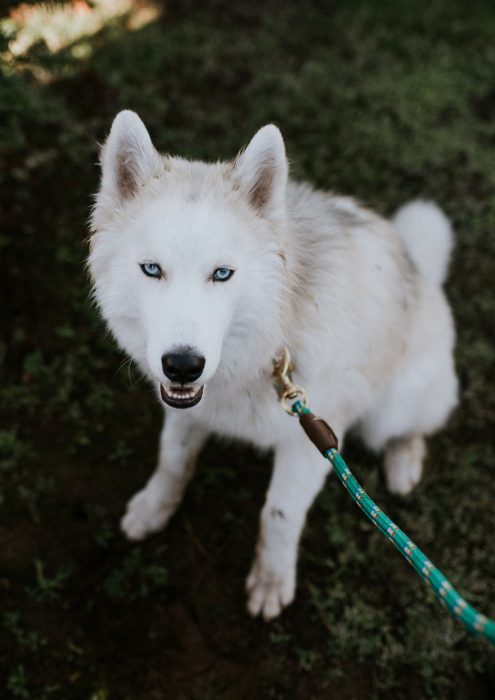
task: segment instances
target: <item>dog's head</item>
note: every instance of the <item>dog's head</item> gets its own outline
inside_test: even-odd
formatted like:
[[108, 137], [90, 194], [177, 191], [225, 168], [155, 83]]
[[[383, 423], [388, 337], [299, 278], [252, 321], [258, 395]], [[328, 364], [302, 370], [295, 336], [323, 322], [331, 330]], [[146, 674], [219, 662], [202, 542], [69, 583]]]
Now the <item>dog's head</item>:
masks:
[[272, 124], [261, 129], [234, 161], [209, 165], [158, 154], [143, 123], [134, 112], [124, 111], [117, 116], [102, 151], [102, 178], [92, 218], [93, 231], [89, 264], [96, 300], [118, 343], [140, 363], [159, 389], [164, 402], [176, 408], [189, 408], [200, 402], [204, 386], [215, 377], [229, 380], [237, 372], [255, 371], [274, 350], [280, 337], [280, 305], [283, 291], [286, 208], [285, 204], [288, 167], [281, 133]]

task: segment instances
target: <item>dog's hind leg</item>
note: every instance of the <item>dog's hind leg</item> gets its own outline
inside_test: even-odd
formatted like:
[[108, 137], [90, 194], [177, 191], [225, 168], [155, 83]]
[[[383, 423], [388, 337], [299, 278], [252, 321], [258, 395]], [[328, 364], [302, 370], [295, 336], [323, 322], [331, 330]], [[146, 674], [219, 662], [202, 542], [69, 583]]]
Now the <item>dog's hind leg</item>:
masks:
[[375, 451], [385, 449], [384, 469], [388, 488], [392, 493], [406, 495], [420, 482], [425, 451], [424, 437], [433, 433], [445, 423], [457, 400], [457, 381], [454, 370], [451, 354], [446, 352], [434, 352], [433, 347], [431, 351], [414, 358], [407, 364], [401, 367], [396, 376], [361, 422], [361, 432], [366, 444]]
[[121, 522], [121, 528], [129, 540], [140, 540], [164, 527], [176, 510], [181, 501], [186, 487], [193, 473], [196, 459], [207, 437], [207, 431], [202, 427], [192, 423], [188, 417], [171, 412], [167, 417], [161, 435], [157, 468], [143, 489], [136, 494], [128, 503], [126, 512]]
[[423, 462], [426, 451], [424, 438], [419, 435], [410, 435], [400, 438], [391, 440], [387, 443], [385, 451], [384, 469], [388, 491], [394, 494], [403, 495], [408, 495], [419, 482], [421, 478], [423, 469]]

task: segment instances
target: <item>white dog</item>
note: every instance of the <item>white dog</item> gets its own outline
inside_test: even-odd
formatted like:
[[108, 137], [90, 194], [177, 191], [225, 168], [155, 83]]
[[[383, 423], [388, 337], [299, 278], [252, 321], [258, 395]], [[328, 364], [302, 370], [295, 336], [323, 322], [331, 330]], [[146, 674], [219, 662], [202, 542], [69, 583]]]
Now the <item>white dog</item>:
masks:
[[253, 567], [247, 579], [249, 613], [271, 619], [294, 599], [298, 544], [307, 512], [323, 484], [329, 467], [297, 423], [280, 408], [272, 383], [272, 360], [285, 345], [294, 357], [294, 379], [308, 390], [311, 409], [328, 421], [341, 440], [348, 429], [356, 426], [369, 448], [385, 451], [385, 473], [389, 490], [406, 495], [420, 480], [425, 452], [424, 437], [442, 426], [457, 401], [457, 383], [452, 356], [455, 336], [451, 313], [442, 289], [452, 245], [450, 222], [434, 204], [415, 201], [401, 209], [391, 224], [349, 198], [334, 196], [288, 180], [288, 167], [282, 137], [275, 125], [264, 126], [233, 162], [208, 164], [159, 155], [138, 115], [125, 110], [116, 117], [102, 153], [102, 179], [93, 214], [89, 265], [96, 301], [116, 340], [150, 378], [167, 409], [156, 470], [145, 487], [129, 501], [121, 527], [129, 539], [139, 540], [163, 528], [177, 509], [205, 438], [212, 432], [248, 441], [260, 447], [276, 449], [273, 476], [261, 515], [260, 535]]

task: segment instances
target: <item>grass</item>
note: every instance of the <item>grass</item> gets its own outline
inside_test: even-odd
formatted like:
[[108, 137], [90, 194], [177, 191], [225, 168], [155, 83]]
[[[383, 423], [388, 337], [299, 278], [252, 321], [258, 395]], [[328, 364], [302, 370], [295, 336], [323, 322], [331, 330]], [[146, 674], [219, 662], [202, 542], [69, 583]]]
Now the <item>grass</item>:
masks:
[[332, 478], [312, 511], [302, 544], [298, 601], [270, 627], [246, 617], [242, 589], [254, 545], [258, 514], [269, 477], [269, 460], [247, 448], [211, 441], [201, 456], [198, 474], [169, 530], [140, 545], [129, 545], [117, 531], [125, 502], [153, 469], [160, 416], [149, 389], [118, 353], [89, 302], [84, 264], [90, 197], [97, 187], [97, 142], [102, 141], [116, 112], [125, 106], [140, 112], [160, 149], [207, 160], [233, 155], [264, 122], [275, 121], [285, 134], [293, 175], [360, 198], [388, 216], [401, 202], [418, 195], [437, 199], [454, 221], [458, 242], [448, 289], [458, 328], [457, 364], [462, 383], [462, 403], [446, 430], [430, 441], [428, 470], [420, 488], [405, 501], [386, 495], [376, 458], [351, 441], [345, 454], [365, 486], [473, 603], [493, 617], [495, 585], [494, 441], [495, 183], [495, 11], [491, 3], [432, 0], [428, 3], [344, 1], [239, 3], [210, 0], [166, 3], [161, 17], [135, 30], [117, 20], [53, 53], [38, 41], [22, 56], [8, 57], [6, 36], [0, 84], [1, 293], [0, 392], [0, 533], [0, 695], [5, 698], [107, 700], [286, 698], [493, 698], [495, 691], [494, 652], [459, 629], [393, 550], [371, 529]]

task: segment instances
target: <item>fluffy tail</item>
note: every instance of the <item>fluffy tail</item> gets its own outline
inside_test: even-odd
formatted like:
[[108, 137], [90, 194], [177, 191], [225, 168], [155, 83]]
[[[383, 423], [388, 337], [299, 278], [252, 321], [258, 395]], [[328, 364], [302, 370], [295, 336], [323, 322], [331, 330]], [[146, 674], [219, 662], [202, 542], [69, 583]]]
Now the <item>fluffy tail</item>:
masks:
[[453, 245], [453, 234], [450, 222], [438, 206], [431, 202], [420, 200], [415, 200], [401, 207], [395, 215], [393, 220], [408, 254], [418, 269], [425, 277], [436, 285], [441, 286], [445, 280], [447, 273], [449, 260]]

